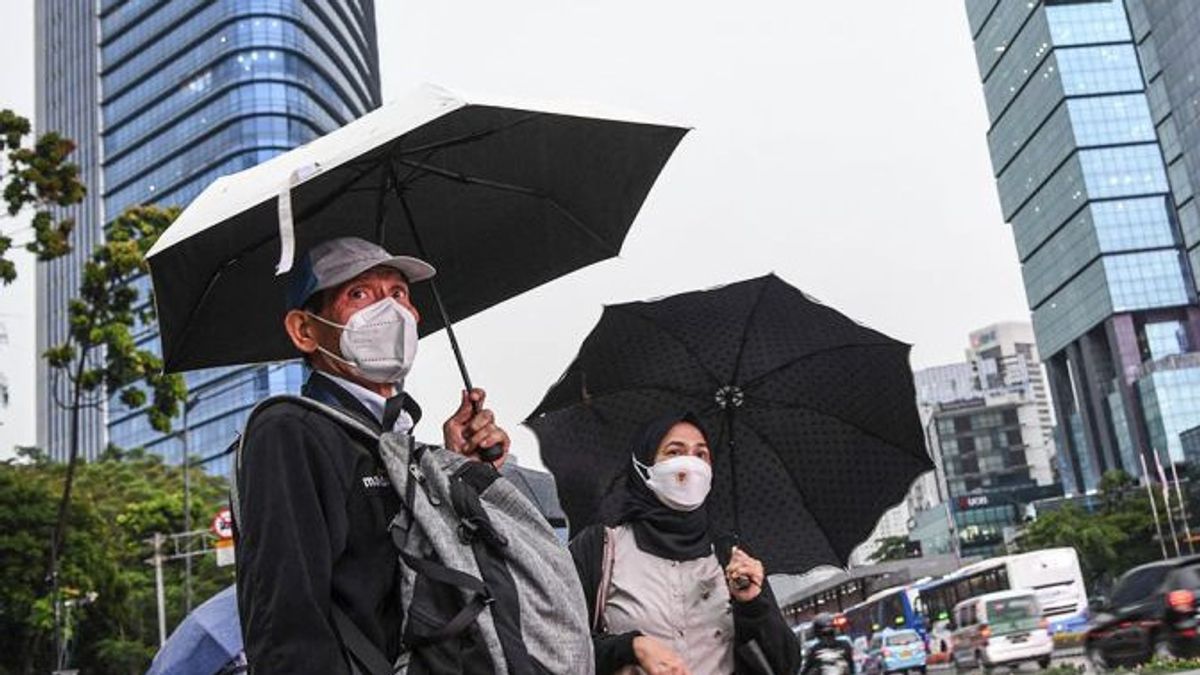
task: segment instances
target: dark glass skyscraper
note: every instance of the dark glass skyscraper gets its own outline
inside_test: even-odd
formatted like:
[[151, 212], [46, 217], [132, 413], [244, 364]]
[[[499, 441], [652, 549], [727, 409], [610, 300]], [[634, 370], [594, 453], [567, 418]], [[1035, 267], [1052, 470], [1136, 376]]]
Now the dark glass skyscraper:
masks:
[[[337, 128], [380, 105], [380, 87], [372, 0], [213, 0], [190, 2], [152, 2], [148, 0], [101, 0], [97, 13], [81, 13], [79, 33], [93, 36], [93, 64], [98, 65], [98, 105], [80, 106], [69, 113], [100, 120], [100, 128], [76, 137], [102, 154], [102, 182], [92, 181], [93, 194], [99, 194], [102, 217], [89, 219], [84, 226], [98, 232], [103, 221], [138, 203], [184, 206], [215, 178], [247, 168]], [[301, 374], [298, 364], [219, 369], [189, 374], [189, 453], [209, 455], [232, 440], [250, 407], [264, 395], [298, 390]], [[180, 457], [180, 437], [165, 437], [151, 429], [144, 414], [128, 412], [114, 397], [108, 403], [105, 440], [122, 448], [142, 447], [175, 461]], [[40, 290], [50, 298], [67, 297], [73, 284], [52, 284]], [[157, 349], [157, 335], [150, 325], [136, 335], [139, 344]], [[49, 73], [39, 83], [46, 90], [72, 86]], [[47, 324], [62, 323], [62, 310], [45, 318]], [[76, 256], [86, 256], [87, 247], [80, 246]], [[47, 437], [47, 445], [54, 451], [55, 439]], [[89, 448], [89, 456], [100, 450], [99, 444]], [[66, 7], [92, 4], [60, 2]]]
[[[1096, 488], [1103, 472], [1115, 468], [1140, 476], [1140, 455], [1184, 460], [1178, 433], [1200, 422], [1200, 309], [1178, 208], [1184, 201], [1168, 168], [1171, 139], [1160, 125], [1163, 115], [1151, 81], [1161, 66], [1147, 58], [1144, 42], [1147, 31], [1141, 0], [1044, 0], [1040, 1], [966, 0], [966, 7], [991, 126], [988, 139], [1004, 218], [1012, 225], [1039, 348], [1046, 362], [1059, 426], [1058, 447], [1064, 485], [1071, 492]], [[1189, 6], [1191, 15], [1200, 10], [1193, 3], [1162, 3]]]

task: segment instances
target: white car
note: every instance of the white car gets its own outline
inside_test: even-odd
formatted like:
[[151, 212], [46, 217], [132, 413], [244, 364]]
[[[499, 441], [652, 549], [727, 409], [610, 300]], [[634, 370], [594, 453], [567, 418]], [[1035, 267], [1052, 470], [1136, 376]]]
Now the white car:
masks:
[[958, 604], [954, 609], [951, 628], [953, 657], [958, 667], [977, 666], [986, 670], [1001, 665], [1007, 666], [1025, 662], [1036, 662], [1042, 669], [1050, 667], [1053, 648], [1053, 641], [1034, 592], [1027, 590], [1011, 590], [981, 595]]

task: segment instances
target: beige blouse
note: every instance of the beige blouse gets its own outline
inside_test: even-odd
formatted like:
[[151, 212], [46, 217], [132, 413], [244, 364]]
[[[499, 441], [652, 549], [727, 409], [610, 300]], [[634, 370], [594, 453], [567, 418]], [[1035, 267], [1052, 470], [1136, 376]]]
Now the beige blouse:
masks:
[[[614, 530], [615, 554], [608, 596], [604, 609], [604, 621], [609, 633], [618, 634], [636, 630], [660, 640], [673, 649], [684, 659], [693, 675], [728, 675], [734, 672], [734, 624], [730, 597], [721, 568], [715, 555], [681, 562], [660, 558], [638, 549], [631, 526], [625, 525]], [[617, 671], [623, 675], [643, 672], [639, 667], [628, 667]]]

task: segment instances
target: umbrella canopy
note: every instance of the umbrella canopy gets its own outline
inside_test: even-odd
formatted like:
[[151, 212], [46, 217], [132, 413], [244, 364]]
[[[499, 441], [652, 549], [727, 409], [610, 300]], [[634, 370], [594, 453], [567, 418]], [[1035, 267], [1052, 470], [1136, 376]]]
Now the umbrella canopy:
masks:
[[709, 430], [715, 474], [708, 505], [714, 535], [736, 534], [761, 559], [771, 573], [801, 573], [819, 564], [845, 565], [852, 550], [870, 533], [885, 510], [904, 498], [914, 478], [933, 467], [925, 446], [908, 359], [909, 346], [861, 325], [810, 298], [772, 274], [707, 291], [691, 292], [655, 301], [608, 306], [572, 364], [526, 421], [539, 438], [543, 462], [555, 474], [573, 531], [595, 521], [604, 493], [628, 466], [634, 433], [644, 422], [667, 413], [694, 411]]
[[212, 675], [218, 672], [242, 653], [243, 643], [237, 607], [236, 586], [230, 586], [199, 606], [181, 622], [154, 658], [147, 675]]
[[[172, 372], [223, 365], [286, 359], [298, 356], [282, 329], [288, 275], [293, 259], [316, 243], [340, 236], [357, 236], [380, 243], [394, 253], [421, 255], [438, 268], [438, 288], [450, 321], [462, 319], [571, 271], [616, 255], [648, 192], [686, 128], [630, 121], [624, 116], [532, 104], [471, 101], [428, 86], [407, 99], [383, 107], [311, 143], [239, 173], [218, 179], [191, 203], [148, 253], [156, 300], [165, 368]], [[431, 311], [423, 312], [422, 335], [443, 327], [444, 318]], [[418, 307], [433, 308], [427, 283], [413, 289]]]

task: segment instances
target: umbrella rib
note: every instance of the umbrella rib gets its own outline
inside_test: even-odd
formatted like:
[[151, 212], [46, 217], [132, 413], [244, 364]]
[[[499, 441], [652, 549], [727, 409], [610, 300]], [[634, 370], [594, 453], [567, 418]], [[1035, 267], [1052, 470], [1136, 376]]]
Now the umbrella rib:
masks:
[[398, 157], [410, 154], [415, 154], [428, 151], [438, 150], [479, 140], [513, 128], [538, 118], [545, 116], [545, 113], [532, 113], [502, 125], [469, 133], [463, 135], [432, 142], [411, 148], [397, 149], [396, 153]]
[[[339, 188], [331, 193], [331, 196], [310, 207], [302, 213], [297, 215], [295, 219], [297, 223], [313, 216], [326, 208], [336, 200], [340, 195], [349, 190], [349, 186], [354, 184], [378, 164], [374, 163], [360, 171], [347, 181]], [[279, 234], [277, 230], [273, 230], [270, 234], [251, 244], [241, 249], [235, 256], [223, 263], [221, 267], [211, 275], [205, 292], [206, 296], [209, 289], [216, 281], [223, 269], [239, 262], [243, 256], [250, 252], [255, 251], [265, 245], [278, 240]], [[203, 302], [203, 295], [197, 305]], [[189, 316], [187, 326], [193, 317]]]
[[741, 368], [746, 345], [748, 341], [750, 329], [753, 322], [764, 299], [770, 277], [767, 277], [764, 281], [760, 290], [743, 327], [742, 337], [739, 345], [737, 357], [734, 362], [734, 369], [730, 379], [731, 383], [737, 383]]
[[399, 157], [396, 161], [406, 166], [423, 170], [429, 174], [460, 183], [524, 195], [545, 200], [572, 223], [599, 244], [607, 255], [614, 256], [619, 255], [619, 248], [613, 246], [592, 229], [584, 223], [569, 210], [548, 194], [536, 189], [468, 175], [426, 163]]
[[[909, 450], [891, 440], [884, 438], [873, 432], [863, 429], [858, 424], [831, 412], [808, 405], [798, 404], [775, 400], [770, 398], [754, 395], [747, 392], [745, 395], [748, 403], [753, 401], [759, 404], [760, 409], [784, 411], [797, 410], [803, 410], [836, 420], [854, 429], [865, 436], [872, 438], [891, 447], [896, 447], [907, 451]], [[927, 455], [921, 455], [918, 459], [928, 459]]]
[[[302, 213], [298, 214], [295, 220], [298, 223], [319, 213], [331, 205], [364, 176], [368, 174], [373, 169], [382, 164], [381, 160], [366, 165], [336, 189], [330, 192], [328, 197], [308, 208]], [[278, 236], [277, 232], [265, 241], [270, 241]], [[261, 243], [252, 247], [257, 248]]]
[[[693, 393], [687, 392], [669, 387], [656, 385], [646, 385], [613, 390], [598, 394], [588, 392], [587, 401], [580, 401], [552, 410], [541, 412], [543, 416], [565, 411], [577, 407], [589, 407], [598, 400], [617, 395], [644, 392], [653, 392], [669, 394], [700, 403], [704, 400]], [[695, 412], [700, 415], [709, 408], [699, 408]], [[522, 423], [528, 425], [532, 418], [526, 418]]]
[[691, 349], [687, 343], [671, 331], [661, 325], [656, 321], [633, 310], [624, 305], [611, 306], [614, 311], [621, 310], [651, 325], [676, 342], [683, 348], [686, 353], [692, 357], [697, 364], [699, 364], [701, 370], [707, 374], [717, 387], [721, 387], [725, 384], [717, 373], [713, 372], [705, 363], [703, 359]]
[[[230, 266], [240, 260], [240, 254], [239, 257], [222, 263], [210, 276], [206, 285], [197, 302], [193, 304], [183, 325], [190, 327], [195, 318], [214, 288], [223, 271]], [[183, 352], [183, 346], [187, 344], [187, 341], [193, 333], [189, 330], [184, 332], [180, 347], [176, 352]], [[168, 364], [164, 358], [164, 367]]]
[[806, 359], [843, 350], [861, 348], [884, 347], [907, 347], [908, 345], [892, 341], [894, 342], [886, 342], [839, 345], [807, 353], [785, 362], [771, 369], [740, 385], [744, 389], [748, 389], [759, 384], [769, 377], [789, 368]]
[[[787, 464], [782, 456], [768, 437], [754, 426], [742, 419], [731, 420], [731, 425], [738, 422], [761, 440], [763, 445], [768, 448], [784, 468], [784, 472], [800, 496], [805, 505], [805, 509], [811, 516], [813, 520], [818, 526], [824, 539], [829, 552], [833, 554], [833, 558], [840, 559], [826, 533], [826, 526], [818, 518], [815, 512], [808, 506], [810, 502], [804, 490], [790, 470], [787, 470]], [[730, 436], [734, 432], [730, 428]]]

